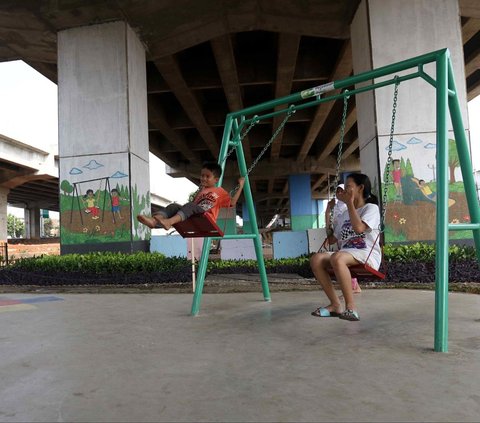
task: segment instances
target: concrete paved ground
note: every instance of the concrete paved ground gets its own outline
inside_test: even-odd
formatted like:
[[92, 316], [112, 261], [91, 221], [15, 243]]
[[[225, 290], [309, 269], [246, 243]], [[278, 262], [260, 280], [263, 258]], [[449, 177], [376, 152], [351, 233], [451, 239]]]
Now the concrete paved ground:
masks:
[[[432, 353], [434, 292], [395, 290], [365, 290], [356, 298], [362, 321], [354, 322], [311, 317], [310, 312], [325, 299], [320, 291], [272, 293], [273, 303], [265, 303], [260, 293], [210, 294], [204, 296], [201, 313], [196, 319], [189, 316], [191, 294], [59, 294], [60, 301], [50, 301], [53, 295], [1, 294], [0, 314], [0, 421], [16, 422], [21, 421], [116, 421], [343, 421], [480, 421], [480, 295], [450, 294], [450, 353]], [[22, 300], [22, 304], [8, 304], [7, 300]]]

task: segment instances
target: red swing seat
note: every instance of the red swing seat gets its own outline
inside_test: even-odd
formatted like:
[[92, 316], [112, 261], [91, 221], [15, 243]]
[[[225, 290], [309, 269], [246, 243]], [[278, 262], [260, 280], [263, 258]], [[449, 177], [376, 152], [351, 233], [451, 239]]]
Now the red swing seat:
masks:
[[[356, 265], [349, 266], [350, 273], [352, 278], [356, 278], [359, 280], [369, 280], [373, 279], [378, 280], [384, 280], [386, 276], [386, 272], [384, 273], [379, 270], [377, 270], [366, 263], [360, 263]], [[328, 245], [329, 245], [328, 238], [326, 238], [321, 246], [320, 251], [323, 249], [326, 250]], [[330, 276], [336, 277], [332, 267], [327, 269]], [[382, 262], [380, 268], [385, 269], [383, 258], [383, 247], [382, 249]], [[373, 249], [373, 246], [367, 259], [367, 261]], [[377, 242], [378, 238], [377, 236], [377, 240], [374, 242]]]
[[197, 214], [193, 215], [184, 221], [178, 223], [173, 226], [180, 235], [184, 238], [209, 237], [223, 237], [224, 233], [218, 226], [210, 214], [206, 213], [201, 214]]

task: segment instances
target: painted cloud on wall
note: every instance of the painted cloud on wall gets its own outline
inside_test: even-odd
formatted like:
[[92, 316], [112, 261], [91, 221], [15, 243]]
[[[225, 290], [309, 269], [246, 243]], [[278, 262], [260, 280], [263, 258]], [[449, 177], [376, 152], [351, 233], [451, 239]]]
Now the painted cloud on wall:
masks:
[[[407, 148], [404, 144], [401, 144], [401, 143], [397, 141], [393, 141], [392, 146], [392, 151], [399, 151], [403, 150]], [[388, 151], [389, 147], [388, 144], [385, 149], [386, 150]]]
[[96, 160], [90, 160], [90, 162], [86, 165], [82, 167], [86, 168], [90, 170], [93, 170], [99, 168], [99, 167], [103, 167], [103, 164], [98, 163]]
[[73, 168], [69, 171], [70, 176], [71, 175], [78, 175], [83, 173], [83, 171], [82, 170], [75, 167]]

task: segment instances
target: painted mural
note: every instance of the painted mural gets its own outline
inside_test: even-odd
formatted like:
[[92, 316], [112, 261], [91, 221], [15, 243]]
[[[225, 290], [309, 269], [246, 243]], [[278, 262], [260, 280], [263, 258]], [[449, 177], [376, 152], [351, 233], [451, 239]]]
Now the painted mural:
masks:
[[[60, 188], [61, 242], [65, 244], [75, 244], [131, 241], [132, 237], [132, 211], [144, 210], [149, 208], [149, 193], [140, 197], [136, 185], [130, 190], [130, 176], [128, 172], [128, 161], [123, 153], [115, 155], [87, 156], [62, 159]], [[134, 232], [133, 240], [145, 239], [147, 234]]]
[[[385, 236], [387, 242], [435, 240], [436, 188], [436, 150], [435, 134], [425, 134], [422, 138], [413, 136], [397, 137], [393, 143], [392, 165], [390, 171], [390, 184], [387, 191], [387, 210], [385, 222]], [[456, 147], [454, 139], [449, 139], [449, 160], [448, 164], [449, 186], [448, 212], [450, 223], [461, 223], [470, 222], [469, 215]], [[380, 161], [383, 165], [382, 182], [386, 180], [388, 149], [388, 138], [381, 141]], [[455, 231], [450, 233], [450, 239], [463, 239], [472, 238], [472, 231]]]

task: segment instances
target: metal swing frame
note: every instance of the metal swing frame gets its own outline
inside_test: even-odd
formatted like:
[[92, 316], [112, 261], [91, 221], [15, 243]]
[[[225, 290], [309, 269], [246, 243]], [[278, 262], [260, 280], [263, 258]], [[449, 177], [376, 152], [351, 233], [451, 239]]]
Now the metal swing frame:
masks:
[[[480, 261], [480, 208], [477, 197], [470, 154], [460, 107], [449, 50], [445, 48], [406, 60], [315, 87], [277, 99], [262, 103], [227, 115], [219, 158], [219, 163], [223, 163], [229, 147], [235, 147], [240, 173], [245, 177], [247, 170], [240, 138], [240, 130], [254, 120], [266, 119], [287, 112], [292, 104], [296, 111], [316, 106], [324, 102], [342, 99], [347, 93], [334, 94], [324, 97], [324, 93], [358, 86], [347, 94], [354, 95], [412, 79], [421, 78], [436, 90], [436, 143], [437, 147], [436, 168], [437, 191], [436, 216], [435, 311], [434, 351], [448, 352], [448, 267], [449, 261], [448, 231], [472, 230], [478, 260]], [[447, 111], [451, 118], [470, 217], [470, 223], [449, 224], [448, 201], [448, 130]], [[226, 235], [225, 238], [242, 238], [253, 239], [265, 301], [269, 301], [270, 297], [262, 252], [260, 235], [258, 229], [248, 175], [245, 179], [244, 192], [247, 206], [253, 229], [253, 234]], [[205, 238], [198, 273], [199, 280], [192, 304], [192, 315], [198, 315], [211, 238]], [[424, 71], [424, 65], [435, 63], [436, 74], [434, 78]], [[404, 73], [399, 78], [382, 79], [400, 72]], [[361, 83], [368, 84], [359, 87]]]

